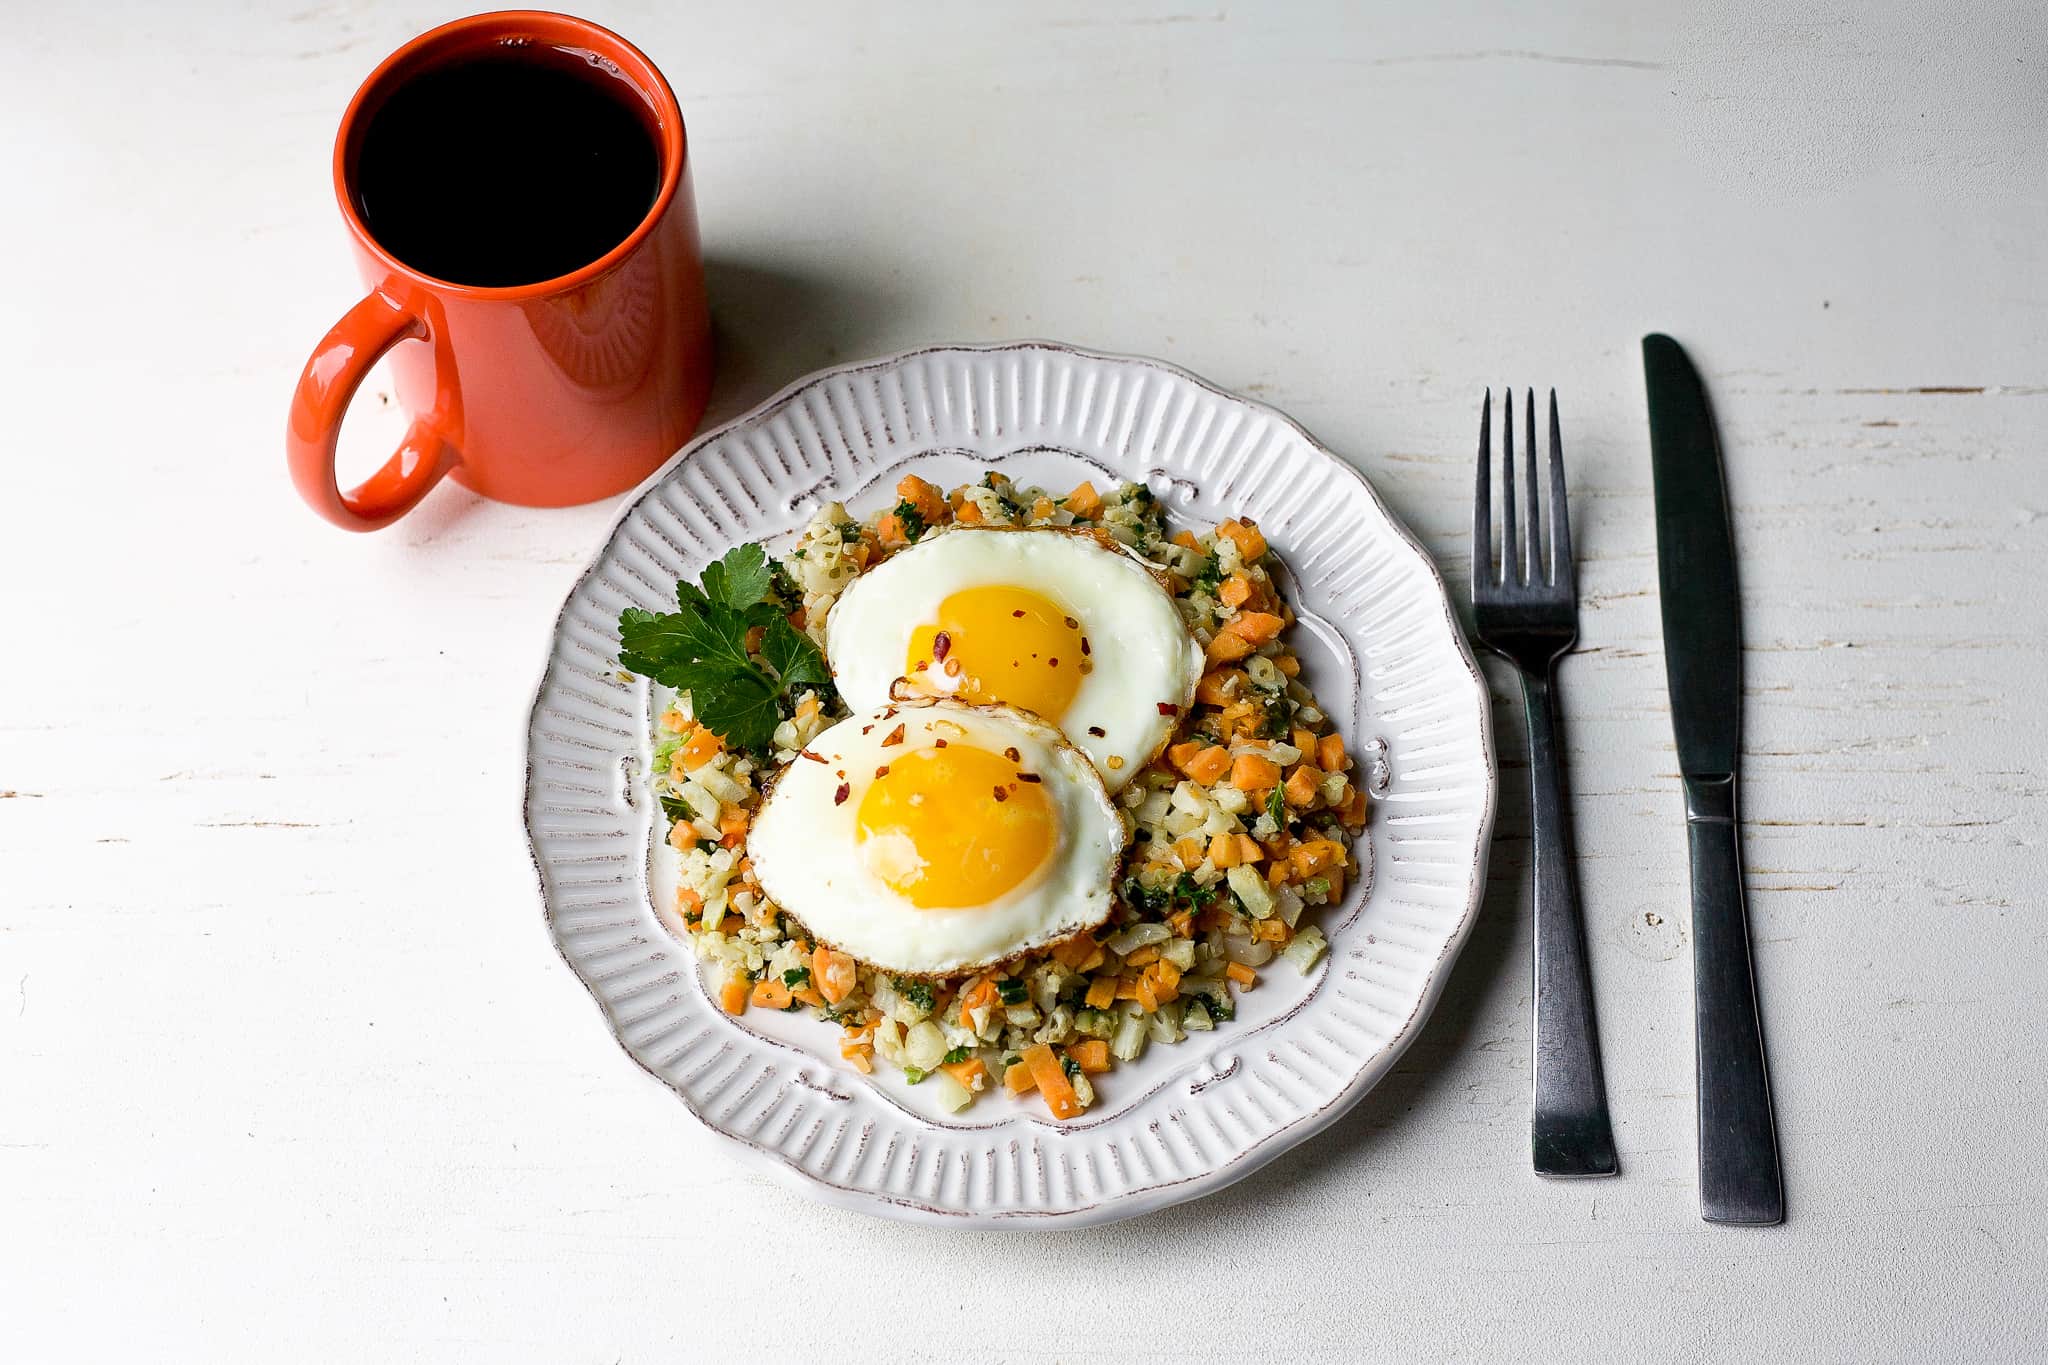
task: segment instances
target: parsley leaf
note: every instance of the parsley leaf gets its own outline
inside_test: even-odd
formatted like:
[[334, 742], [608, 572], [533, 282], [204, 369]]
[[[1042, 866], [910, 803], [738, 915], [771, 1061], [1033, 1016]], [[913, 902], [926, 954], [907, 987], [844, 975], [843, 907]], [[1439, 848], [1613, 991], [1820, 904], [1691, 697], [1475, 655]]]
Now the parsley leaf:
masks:
[[965, 1046], [961, 1046], [950, 1049], [943, 1058], [943, 1064], [957, 1064], [968, 1060], [973, 1050]]
[[914, 544], [920, 539], [926, 528], [925, 518], [914, 504], [906, 500], [900, 502], [894, 510], [894, 514], [902, 525], [908, 542]]
[[898, 994], [920, 1009], [928, 1013], [935, 1007], [935, 993], [930, 983], [926, 981], [897, 977], [892, 979], [892, 985]]
[[[619, 616], [621, 666], [664, 685], [690, 693], [696, 718], [734, 748], [760, 753], [768, 749], [793, 689], [829, 683], [830, 673], [817, 646], [792, 626], [776, 604], [764, 600], [773, 588], [776, 571], [759, 544], [738, 545], [704, 571], [700, 585], [677, 582], [677, 612], [658, 614], [630, 607]], [[761, 628], [760, 663], [747, 649], [749, 633]]]
[[794, 990], [800, 990], [809, 986], [811, 978], [811, 970], [808, 966], [787, 970], [782, 973], [782, 980], [785, 987]]
[[1266, 813], [1271, 816], [1280, 832], [1285, 832], [1288, 823], [1283, 789], [1277, 785], [1272, 789], [1267, 802]]
[[719, 561], [706, 567], [702, 577], [702, 595], [716, 605], [736, 613], [746, 613], [767, 595], [773, 579], [765, 551], [757, 544], [743, 544], [733, 548]]

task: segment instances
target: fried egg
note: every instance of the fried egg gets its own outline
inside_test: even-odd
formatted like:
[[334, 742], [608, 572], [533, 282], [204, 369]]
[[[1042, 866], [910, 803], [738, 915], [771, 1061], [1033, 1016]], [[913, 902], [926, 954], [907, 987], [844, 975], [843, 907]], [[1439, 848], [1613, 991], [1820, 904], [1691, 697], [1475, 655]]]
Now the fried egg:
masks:
[[1112, 792], [1120, 788], [1158, 752], [1191, 702], [1203, 657], [1170, 595], [1143, 563], [1105, 539], [1084, 531], [959, 528], [927, 538], [852, 582], [827, 618], [827, 650], [841, 694], [855, 710], [886, 703], [900, 678], [923, 691], [978, 704], [1000, 704], [1022, 709], [1053, 723], [1088, 754]]
[[1127, 829], [1088, 757], [1041, 720], [1007, 708], [925, 699], [857, 715], [824, 731], [778, 776], [751, 824], [746, 847], [762, 890], [814, 937], [869, 964], [906, 975], [950, 976], [1050, 944], [1102, 923], [1111, 911], [1111, 882]]

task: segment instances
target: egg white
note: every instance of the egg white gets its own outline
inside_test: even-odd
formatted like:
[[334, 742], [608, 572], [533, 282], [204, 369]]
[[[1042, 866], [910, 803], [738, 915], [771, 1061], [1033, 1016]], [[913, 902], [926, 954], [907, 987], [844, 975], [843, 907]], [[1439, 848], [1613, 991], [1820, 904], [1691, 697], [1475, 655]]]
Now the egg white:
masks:
[[[814, 937], [873, 966], [912, 976], [949, 976], [1002, 961], [1101, 924], [1111, 912], [1113, 877], [1128, 831], [1089, 758], [1043, 721], [1008, 708], [919, 700], [856, 715], [821, 733], [777, 778], [751, 824], [746, 850], [765, 893]], [[987, 905], [949, 909], [917, 908], [868, 871], [857, 840], [857, 812], [878, 768], [942, 739], [999, 753], [1016, 747], [1021, 770], [1037, 773], [1056, 817], [1056, 843], [1037, 874]], [[905, 731], [899, 743], [885, 743], [899, 724]]]
[[929, 537], [858, 578], [841, 594], [827, 619], [827, 653], [842, 697], [856, 710], [881, 706], [903, 673], [912, 632], [936, 620], [944, 598], [965, 589], [998, 584], [1028, 589], [1050, 600], [1076, 619], [1090, 647], [1090, 665], [1063, 717], [1047, 717], [1090, 756], [1111, 792], [1117, 791], [1157, 754], [1192, 701], [1204, 658], [1171, 597], [1141, 561], [1083, 531], [957, 527]]

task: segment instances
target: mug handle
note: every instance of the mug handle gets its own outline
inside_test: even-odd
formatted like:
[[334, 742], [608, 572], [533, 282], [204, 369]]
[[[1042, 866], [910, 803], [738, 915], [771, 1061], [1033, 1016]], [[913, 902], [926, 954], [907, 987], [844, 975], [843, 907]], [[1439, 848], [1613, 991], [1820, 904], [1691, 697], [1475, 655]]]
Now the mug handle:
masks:
[[374, 291], [347, 312], [314, 349], [295, 390], [287, 433], [287, 453], [293, 481], [304, 500], [328, 520], [348, 530], [369, 531], [388, 525], [409, 510], [459, 462], [459, 455], [441, 433], [424, 418], [414, 420], [396, 452], [380, 469], [351, 492], [338, 487], [335, 463], [337, 442], [344, 412], [370, 368], [392, 347], [408, 339], [427, 339], [431, 333], [424, 316]]

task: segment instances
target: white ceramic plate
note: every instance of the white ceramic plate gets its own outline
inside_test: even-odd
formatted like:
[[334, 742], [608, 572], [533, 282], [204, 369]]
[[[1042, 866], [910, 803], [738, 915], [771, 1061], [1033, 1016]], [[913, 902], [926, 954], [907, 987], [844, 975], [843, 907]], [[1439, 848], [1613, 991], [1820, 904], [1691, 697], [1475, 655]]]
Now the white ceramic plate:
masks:
[[[819, 373], [685, 450], [639, 490], [563, 607], [529, 723], [526, 819], [550, 932], [630, 1055], [763, 1168], [823, 1200], [877, 1214], [955, 1226], [1080, 1225], [1134, 1216], [1223, 1187], [1337, 1119], [1383, 1077], [1418, 1031], [1477, 912], [1495, 792], [1486, 694], [1433, 565], [1358, 474], [1281, 414], [1154, 361], [1027, 343], [923, 350]], [[837, 1032], [811, 1019], [759, 1010], [728, 1017], [705, 990], [694, 955], [655, 908], [672, 902], [659, 820], [646, 791], [651, 703], [645, 682], [618, 678], [616, 620], [622, 607], [670, 608], [674, 584], [744, 540], [786, 544], [818, 504], [837, 498], [863, 513], [888, 502], [905, 471], [950, 487], [993, 465], [1025, 484], [1146, 481], [1178, 523], [1253, 516], [1290, 571], [1306, 677], [1362, 762], [1378, 748], [1382, 784], [1368, 831], [1374, 876], [1320, 916], [1333, 947], [1307, 978], [1279, 965], [1242, 999], [1237, 1020], [1105, 1075], [1085, 1118], [1059, 1125], [1038, 1106], [994, 1095], [951, 1117], [886, 1068], [862, 1077], [837, 1058]]]

